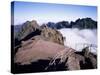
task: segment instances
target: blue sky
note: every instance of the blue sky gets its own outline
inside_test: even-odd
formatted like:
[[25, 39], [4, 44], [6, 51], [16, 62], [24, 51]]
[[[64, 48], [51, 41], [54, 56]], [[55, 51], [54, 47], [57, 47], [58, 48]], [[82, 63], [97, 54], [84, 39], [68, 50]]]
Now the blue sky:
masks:
[[88, 6], [76, 5], [60, 4], [56, 4], [44, 3], [24, 2], [20, 2], [16, 1], [18, 2], [14, 2], [14, 9], [13, 14], [14, 12], [14, 25], [20, 24], [25, 22], [26, 21], [36, 20], [39, 24], [46, 23], [50, 21], [52, 22], [56, 22], [64, 20], [69, 21], [74, 21], [79, 18], [82, 18], [89, 17], [95, 20], [97, 20], [97, 7], [95, 6]]

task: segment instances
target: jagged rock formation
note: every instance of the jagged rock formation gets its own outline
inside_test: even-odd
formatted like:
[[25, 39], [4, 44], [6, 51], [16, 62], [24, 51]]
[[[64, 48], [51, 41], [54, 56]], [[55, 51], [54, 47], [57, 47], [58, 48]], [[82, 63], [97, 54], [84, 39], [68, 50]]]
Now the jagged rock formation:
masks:
[[75, 21], [71, 21], [70, 23], [67, 21], [61, 21], [56, 23], [50, 22], [49, 21], [46, 25], [49, 27], [53, 29], [57, 29], [68, 28], [72, 28], [85, 29], [97, 29], [97, 21], [94, 21], [93, 19], [86, 17], [88, 18], [84, 18], [80, 19], [80, 18]]
[[[22, 40], [26, 38], [24, 37], [27, 37], [30, 33], [35, 32], [37, 32], [37, 36], [39, 33], [38, 34], [39, 30], [39, 26], [35, 20], [31, 21], [28, 21], [24, 23], [20, 29], [20, 30], [17, 35], [16, 38], [18, 38], [18, 40]], [[35, 35], [34, 33], [33, 37]]]
[[90, 18], [84, 18], [80, 19], [80, 18], [75, 21], [76, 22], [71, 22], [71, 24], [73, 28], [86, 29], [96, 29], [97, 27], [97, 22]]
[[64, 38], [60, 32], [55, 29], [52, 29], [48, 27], [45, 25], [46, 26], [42, 27], [41, 36], [45, 38], [47, 40], [45, 41], [50, 41], [60, 44], [64, 45]]
[[57, 29], [66, 28], [72, 28], [72, 27], [68, 21], [61, 21], [56, 23], [50, 22], [49, 23], [48, 21], [47, 26], [53, 29]]
[[[58, 64], [59, 63], [65, 63], [66, 70], [79, 70], [80, 68], [79, 61], [76, 57], [75, 50], [71, 48], [65, 47], [65, 49], [59, 52], [57, 52], [57, 53], [52, 59], [49, 64], [45, 69], [46, 71], [50, 66]], [[59, 61], [57, 64], [56, 62], [57, 59], [59, 59]]]
[[[58, 51], [58, 55], [57, 53], [50, 62], [49, 65], [44, 69], [47, 70], [48, 69], [52, 66], [58, 65], [58, 64], [59, 63], [63, 63], [64, 61], [66, 68], [66, 70], [72, 70], [87, 69], [93, 69], [97, 68], [97, 60], [96, 55], [90, 52], [89, 53], [89, 48], [87, 47], [83, 49], [82, 52], [76, 52], [72, 49], [70, 47], [67, 51], [66, 49], [59, 52]], [[59, 62], [57, 64], [56, 62], [57, 59], [60, 59]], [[69, 49], [69, 53], [68, 51]]]
[[20, 31], [19, 31], [17, 36], [18, 40], [23, 40], [24, 41], [29, 39], [33, 39], [31, 38], [36, 39], [42, 39], [48, 41], [50, 41], [64, 45], [64, 39], [61, 33], [55, 29], [52, 29], [46, 26], [46, 25], [43, 27], [42, 28], [40, 27], [39, 26], [36, 21], [35, 22], [34, 20], [30, 22], [28, 21], [24, 23]]
[[84, 59], [90, 60], [91, 63], [93, 68], [97, 68], [97, 56], [89, 51], [89, 47], [85, 47], [87, 48], [84, 48], [82, 52], [84, 57], [86, 58]]

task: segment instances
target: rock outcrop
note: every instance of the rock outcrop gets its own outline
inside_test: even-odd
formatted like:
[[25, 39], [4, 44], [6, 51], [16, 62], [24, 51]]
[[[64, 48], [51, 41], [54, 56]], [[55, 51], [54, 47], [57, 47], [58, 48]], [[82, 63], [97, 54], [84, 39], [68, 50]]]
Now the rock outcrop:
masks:
[[[26, 38], [30, 33], [35, 32], [36, 32], [38, 33], [36, 34], [37, 33], [32, 34], [34, 35], [32, 36], [40, 34], [39, 33], [39, 32], [36, 31], [39, 31], [39, 26], [35, 20], [31, 20], [33, 21], [28, 21], [23, 24], [19, 31], [17, 35], [18, 40], [22, 40]], [[30, 36], [31, 36], [31, 35], [30, 34]]]
[[29, 40], [25, 42], [24, 40], [21, 45], [22, 47], [18, 49], [18, 51], [15, 56], [15, 61], [14, 59], [15, 63], [27, 64], [31, 64], [31, 62], [38, 61], [40, 59], [44, 59], [48, 60], [49, 58], [49, 60], [54, 57], [57, 53], [58, 52], [63, 50], [66, 48], [64, 46], [59, 44], [48, 41], [40, 40]]
[[79, 61], [75, 58], [75, 52], [74, 54], [75, 50], [74, 49], [67, 47], [64, 46], [59, 44], [48, 41], [40, 40], [29, 40], [25, 42], [22, 42], [22, 47], [20, 48], [19, 49], [17, 53], [16, 54], [14, 59], [15, 63], [19, 63], [21, 65], [27, 65], [33, 63], [31, 62], [35, 62], [39, 60], [51, 60], [51, 63], [50, 61], [49, 66], [53, 65], [55, 62], [55, 60], [60, 58], [60, 63], [65, 62], [66, 59], [69, 59], [66, 61], [66, 65], [64, 66], [68, 66], [68, 69], [71, 70], [76, 70], [80, 69]]
[[50, 28], [45, 25], [45, 26], [41, 28], [37, 23], [37, 22], [33, 20], [34, 21], [28, 21], [23, 24], [21, 29], [20, 30], [17, 35], [18, 40], [25, 41], [29, 39], [33, 39], [31, 38], [36, 39], [42, 39], [47, 41], [51, 41], [56, 43], [64, 45], [64, 39], [61, 33], [55, 29]]
[[[97, 67], [97, 60], [96, 55], [90, 52], [89, 51], [88, 47], [85, 48], [81, 51], [83, 52], [76, 52], [72, 49], [70, 48], [66, 50], [66, 47], [65, 50], [63, 50], [59, 52], [57, 52], [59, 53], [55, 55], [49, 64], [45, 69], [48, 70], [51, 66], [55, 65], [53, 66], [57, 66], [59, 62], [60, 63], [66, 63], [64, 65], [66, 66], [66, 70], [72, 70], [87, 69], [96, 69]], [[56, 61], [57, 60], [60, 59], [58, 62], [57, 64]]]
[[50, 41], [60, 44], [64, 45], [64, 38], [60, 32], [55, 29], [52, 29], [48, 27], [45, 25], [46, 26], [42, 27], [41, 36], [45, 38], [47, 40], [45, 41]]
[[[74, 49], [67, 47], [64, 46], [53, 42], [41, 40], [30, 40], [26, 41], [23, 41], [21, 45], [22, 47], [19, 48], [18, 51], [15, 56], [14, 61], [16, 63], [22, 65], [30, 65], [34, 62], [37, 62], [39, 60], [48, 60], [50, 61], [46, 67], [45, 66], [44, 70], [50, 70], [48, 69], [52, 66], [56, 66], [60, 64], [65, 63], [66, 70], [76, 70], [90, 68], [97, 68], [97, 60], [95, 55], [89, 52], [89, 51], [88, 47], [84, 48], [82, 52], [76, 52]], [[58, 63], [56, 63], [56, 59], [57, 60], [59, 59]]]
[[91, 63], [93, 68], [97, 68], [97, 56], [89, 51], [89, 47], [85, 47], [87, 48], [84, 48], [82, 52], [84, 57], [88, 60], [90, 60]]

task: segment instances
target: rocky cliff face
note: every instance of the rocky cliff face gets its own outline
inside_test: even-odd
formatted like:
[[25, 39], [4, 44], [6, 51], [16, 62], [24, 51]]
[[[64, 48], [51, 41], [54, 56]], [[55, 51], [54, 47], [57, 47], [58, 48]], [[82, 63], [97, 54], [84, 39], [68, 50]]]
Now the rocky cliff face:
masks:
[[64, 45], [64, 39], [61, 33], [55, 29], [52, 29], [46, 26], [44, 26], [43, 28], [42, 26], [41, 36], [45, 38], [47, 40], [45, 41], [50, 41], [60, 44]]
[[25, 41], [29, 39], [33, 39], [31, 38], [36, 39], [42, 39], [47, 41], [51, 41], [56, 43], [64, 45], [64, 39], [61, 33], [55, 29], [52, 29], [46, 26], [46, 25], [43, 27], [42, 28], [40, 27], [39, 26], [36, 21], [34, 21], [34, 20], [30, 22], [28, 21], [23, 24], [21, 29], [20, 30], [17, 35], [18, 40], [21, 40]]
[[18, 37], [18, 40], [26, 39], [24, 38], [27, 37], [29, 34], [38, 30], [39, 32], [39, 26], [35, 20], [31, 21], [28, 21], [23, 24], [22, 25], [16, 37], [17, 39]]

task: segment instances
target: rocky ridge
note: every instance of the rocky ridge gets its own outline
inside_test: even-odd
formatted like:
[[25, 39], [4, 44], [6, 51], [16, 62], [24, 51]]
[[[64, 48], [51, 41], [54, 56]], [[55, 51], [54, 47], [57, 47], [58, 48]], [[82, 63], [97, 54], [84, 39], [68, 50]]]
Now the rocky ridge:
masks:
[[[25, 72], [29, 69], [33, 72], [35, 71], [34, 64], [32, 63], [36, 62], [39, 63], [39, 60], [48, 60], [48, 63], [41, 67], [40, 66], [44, 64], [42, 63], [41, 65], [37, 66], [39, 65], [36, 66], [42, 69], [40, 70], [36, 70], [39, 71], [55, 71], [59, 68], [61, 71], [61, 67], [63, 64], [63, 70], [73, 70], [86, 69], [90, 69], [88, 68], [92, 69], [97, 68], [97, 60], [96, 55], [92, 54], [94, 53], [89, 52], [89, 51], [88, 47], [85, 48], [81, 51], [83, 52], [75, 52], [77, 51], [73, 49], [68, 47], [64, 46], [64, 38], [60, 32], [55, 29], [53, 29], [49, 27], [46, 25], [40, 27], [37, 23], [37, 22], [33, 20], [34, 21], [28, 21], [25, 23], [23, 25], [16, 37], [20, 43], [17, 45], [15, 45], [15, 49], [17, 50], [15, 54], [13, 60], [14, 58], [14, 63], [16, 67], [17, 67], [15, 72], [21, 72], [18, 70], [24, 70]], [[29, 65], [26, 67], [29, 67], [27, 68], [25, 68], [26, 66], [24, 65]], [[21, 67], [24, 67], [25, 69], [21, 69]], [[31, 68], [28, 66], [34, 66]], [[60, 64], [60, 68], [58, 67]], [[44, 63], [46, 63], [45, 61]]]

